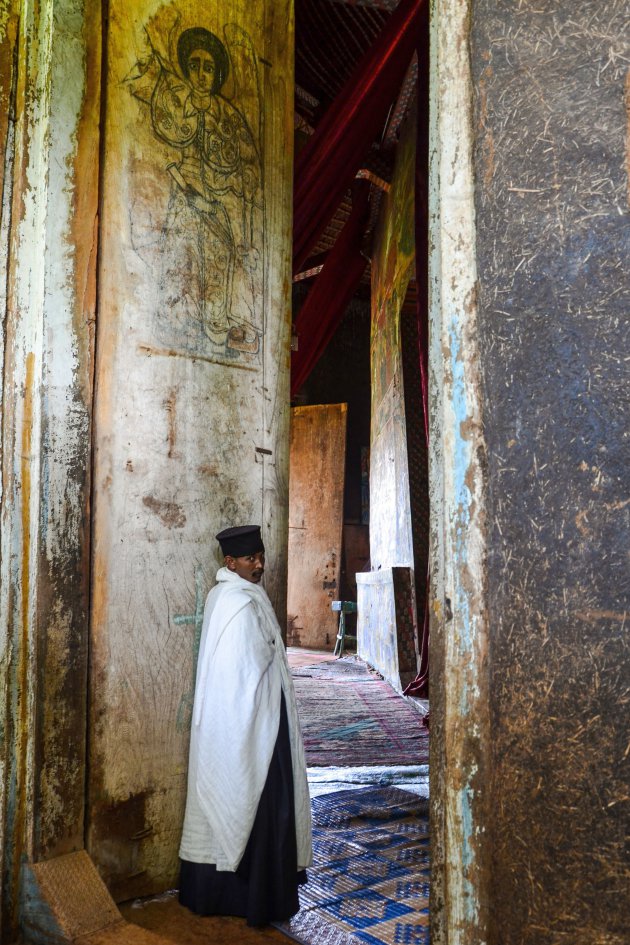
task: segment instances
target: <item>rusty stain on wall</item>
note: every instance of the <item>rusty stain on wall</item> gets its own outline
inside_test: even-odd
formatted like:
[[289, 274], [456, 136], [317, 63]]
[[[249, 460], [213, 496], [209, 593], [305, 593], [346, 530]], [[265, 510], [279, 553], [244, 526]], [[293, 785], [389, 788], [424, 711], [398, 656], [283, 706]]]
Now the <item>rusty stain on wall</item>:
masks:
[[168, 457], [173, 459], [176, 454], [175, 448], [177, 433], [176, 411], [177, 407], [177, 388], [173, 388], [169, 392], [163, 404], [167, 417], [167, 431]]
[[157, 499], [153, 496], [145, 496], [142, 501], [144, 506], [148, 508], [157, 515], [166, 527], [171, 528], [183, 528], [186, 523], [186, 515], [182, 507], [176, 503]]

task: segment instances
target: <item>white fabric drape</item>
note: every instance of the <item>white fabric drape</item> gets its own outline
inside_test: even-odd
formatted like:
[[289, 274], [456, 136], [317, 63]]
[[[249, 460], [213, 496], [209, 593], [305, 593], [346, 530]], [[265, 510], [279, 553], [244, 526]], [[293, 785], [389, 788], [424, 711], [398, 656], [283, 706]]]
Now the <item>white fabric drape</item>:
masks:
[[180, 856], [188, 861], [215, 863], [218, 869], [235, 871], [244, 852], [252, 827], [279, 730], [280, 694], [284, 693], [289, 725], [293, 770], [298, 858], [298, 870], [310, 865], [312, 858], [311, 820], [304, 751], [292, 681], [278, 622], [264, 587], [244, 580], [224, 567], [217, 574], [217, 584], [206, 600], [198, 663], [190, 752], [187, 802]]

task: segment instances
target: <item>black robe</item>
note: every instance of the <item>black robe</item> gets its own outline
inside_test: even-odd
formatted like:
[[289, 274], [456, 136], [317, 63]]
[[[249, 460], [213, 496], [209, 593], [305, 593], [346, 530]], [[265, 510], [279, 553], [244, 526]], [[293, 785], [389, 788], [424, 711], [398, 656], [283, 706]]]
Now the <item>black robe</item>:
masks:
[[235, 873], [217, 870], [214, 864], [181, 861], [179, 902], [198, 915], [225, 915], [245, 917], [248, 925], [257, 926], [290, 918], [299, 910], [298, 886], [306, 882], [306, 871], [297, 871], [296, 831], [292, 763], [288, 722], [284, 697], [282, 693], [279, 730], [265, 785], [262, 792], [252, 830], [242, 859]]

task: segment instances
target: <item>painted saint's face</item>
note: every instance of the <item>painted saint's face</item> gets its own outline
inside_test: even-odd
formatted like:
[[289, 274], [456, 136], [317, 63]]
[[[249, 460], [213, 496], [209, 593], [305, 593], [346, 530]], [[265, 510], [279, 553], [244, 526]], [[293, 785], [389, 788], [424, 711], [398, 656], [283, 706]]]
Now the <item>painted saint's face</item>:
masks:
[[195, 91], [202, 94], [206, 94], [210, 92], [214, 83], [215, 71], [215, 64], [214, 59], [210, 53], [202, 49], [195, 49], [191, 53], [188, 59], [188, 75], [190, 83]]

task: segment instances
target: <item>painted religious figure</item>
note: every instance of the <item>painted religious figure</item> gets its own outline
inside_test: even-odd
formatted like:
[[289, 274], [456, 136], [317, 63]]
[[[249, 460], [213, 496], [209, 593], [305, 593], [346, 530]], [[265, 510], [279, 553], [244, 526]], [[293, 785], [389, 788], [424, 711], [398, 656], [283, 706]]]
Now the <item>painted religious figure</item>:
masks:
[[[164, 167], [170, 178], [170, 197], [161, 236], [156, 322], [158, 338], [165, 343], [220, 359], [249, 360], [258, 353], [263, 332], [263, 186], [261, 152], [261, 116], [257, 59], [249, 36], [231, 23], [223, 28], [225, 42], [203, 26], [186, 29], [169, 37], [168, 53], [158, 52], [157, 43], [147, 34], [149, 53], [127, 78], [133, 94], [149, 107], [152, 132], [155, 138], [174, 152], [175, 159]], [[231, 96], [225, 94], [229, 76]]]

